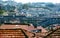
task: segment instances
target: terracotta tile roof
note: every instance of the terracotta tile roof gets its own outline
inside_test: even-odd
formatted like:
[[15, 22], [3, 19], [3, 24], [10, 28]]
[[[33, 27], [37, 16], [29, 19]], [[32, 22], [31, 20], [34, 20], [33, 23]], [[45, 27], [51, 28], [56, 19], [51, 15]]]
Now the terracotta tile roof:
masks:
[[4, 37], [9, 38], [32, 38], [34, 35], [34, 33], [32, 33], [26, 30], [28, 30], [28, 25], [26, 24], [21, 24], [23, 25], [19, 24], [2, 24], [0, 27], [0, 38], [6, 38]]
[[44, 38], [60, 38], [60, 28], [56, 29], [45, 36]]
[[13, 24], [7, 23], [8, 24], [3, 24], [0, 26], [0, 30], [1, 28], [4, 29], [9, 29], [13, 28], [11, 29], [19, 28], [26, 29], [24, 30], [30, 31], [35, 29], [34, 26], [27, 24], [15, 24], [17, 23]]
[[27, 30], [28, 26], [29, 25], [21, 25], [15, 24], [17, 25], [6, 24], [4, 24], [0, 26], [0, 29], [12, 29], [10, 28], [14, 29], [17, 28], [21, 28]]
[[[42, 29], [42, 32], [38, 34], [37, 35], [41, 36], [41, 34], [43, 35], [44, 34], [46, 33], [43, 33], [43, 32], [48, 32], [45, 30], [46, 29], [40, 26], [36, 28], [34, 28], [34, 26], [33, 25], [28, 25], [28, 24], [10, 24], [9, 22], [8, 24], [3, 24], [0, 26], [0, 29], [17, 29], [17, 28], [25, 29], [23, 31], [28, 36], [28, 38], [33, 38], [35, 34], [30, 32], [32, 30]], [[45, 31], [44, 30], [45, 30]], [[42, 33], [43, 33], [43, 34]]]
[[0, 29], [0, 38], [25, 38], [26, 37], [22, 31], [21, 29]]
[[22, 29], [0, 29], [0, 38], [27, 38], [35, 36], [34, 35], [34, 34]]
[[4, 23], [6, 24], [2, 24], [0, 27], [0, 30], [2, 28], [3, 29], [7, 29], [5, 28], [9, 29], [12, 28], [13, 29], [17, 28], [21, 28], [26, 30], [29, 31], [33, 30], [42, 29], [42, 32], [46, 32], [48, 31], [44, 28], [40, 26], [39, 25], [36, 29], [32, 24], [25, 24], [13, 23], [15, 24], [9, 23]]
[[23, 30], [29, 38], [31, 38], [35, 37], [35, 34], [29, 31], [25, 30]]

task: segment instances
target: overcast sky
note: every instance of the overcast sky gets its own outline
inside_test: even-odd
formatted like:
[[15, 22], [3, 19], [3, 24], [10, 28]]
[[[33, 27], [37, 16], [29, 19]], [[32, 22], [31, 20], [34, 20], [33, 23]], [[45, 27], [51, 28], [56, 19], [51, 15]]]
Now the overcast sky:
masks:
[[56, 3], [60, 3], [60, 0], [13, 0], [17, 2], [27, 3], [31, 2], [29, 3], [36, 2], [49, 2]]

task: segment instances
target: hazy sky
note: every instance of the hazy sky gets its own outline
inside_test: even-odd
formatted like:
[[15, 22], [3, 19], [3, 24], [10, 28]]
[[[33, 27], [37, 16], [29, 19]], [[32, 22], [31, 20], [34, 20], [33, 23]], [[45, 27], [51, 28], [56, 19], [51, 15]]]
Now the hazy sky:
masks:
[[27, 3], [32, 2], [30, 3], [35, 2], [49, 2], [56, 3], [60, 3], [60, 0], [13, 0], [17, 2]]
[[27, 3], [30, 2], [49, 2], [56, 3], [60, 3], [60, 0], [14, 0], [17, 2]]

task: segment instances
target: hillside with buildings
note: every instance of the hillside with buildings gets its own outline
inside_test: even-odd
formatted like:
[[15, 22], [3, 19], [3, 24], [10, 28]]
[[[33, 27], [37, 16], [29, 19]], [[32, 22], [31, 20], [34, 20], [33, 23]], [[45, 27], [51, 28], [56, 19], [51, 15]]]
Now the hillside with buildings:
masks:
[[[0, 38], [4, 38], [5, 37], [5, 38], [15, 38], [16, 37], [16, 38], [48, 38], [51, 37], [51, 38], [54, 38], [55, 37], [55, 38], [60, 38], [60, 34], [57, 33], [60, 33], [60, 3], [56, 3], [54, 4], [54, 3], [50, 3], [48, 2], [48, 3], [44, 3], [44, 2], [36, 2], [36, 3], [25, 3], [24, 5], [23, 3], [18, 3], [12, 0], [2, 1], [2, 0], [0, 0]], [[12, 34], [9, 36], [9, 34]], [[14, 33], [12, 33], [13, 31]], [[22, 33], [20, 34], [20, 32]], [[54, 34], [56, 34], [55, 36]], [[9, 31], [11, 31], [9, 32]], [[6, 33], [8, 33], [6, 34]], [[21, 35], [19, 36], [19, 35]], [[11, 33], [10, 32], [11, 32]], [[8, 37], [7, 37], [8, 36]]]

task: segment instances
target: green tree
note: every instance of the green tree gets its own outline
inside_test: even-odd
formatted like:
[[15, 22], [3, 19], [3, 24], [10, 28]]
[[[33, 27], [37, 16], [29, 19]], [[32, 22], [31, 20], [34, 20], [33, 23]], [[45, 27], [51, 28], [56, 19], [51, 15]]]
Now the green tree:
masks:
[[0, 14], [1, 16], [4, 12], [4, 10], [0, 10]]
[[29, 6], [27, 4], [23, 4], [23, 8], [22, 6], [23, 9], [28, 9]]

